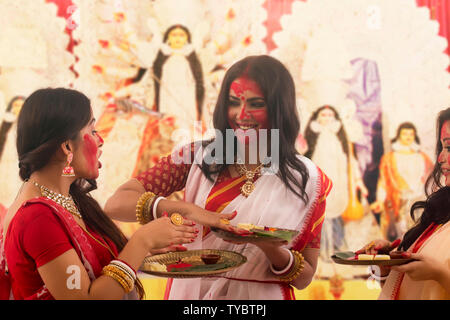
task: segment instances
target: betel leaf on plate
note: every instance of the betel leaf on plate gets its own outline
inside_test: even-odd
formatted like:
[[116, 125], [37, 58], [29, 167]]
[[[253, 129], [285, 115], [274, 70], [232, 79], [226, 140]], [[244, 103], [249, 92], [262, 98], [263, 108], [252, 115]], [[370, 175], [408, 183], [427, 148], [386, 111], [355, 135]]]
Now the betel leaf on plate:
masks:
[[353, 258], [355, 255], [355, 253], [350, 251], [345, 251], [347, 252], [341, 252], [335, 253], [335, 256], [338, 258], [346, 260], [346, 259]]
[[206, 272], [218, 270], [227, 268], [231, 266], [233, 264], [225, 262], [227, 263], [212, 264], [206, 265], [199, 265], [191, 266], [183, 268], [174, 268], [169, 271], [171, 272]]
[[293, 238], [297, 233], [296, 231], [292, 230], [277, 229], [272, 231], [266, 230], [254, 229], [249, 230], [254, 233], [256, 235], [266, 237], [270, 237], [279, 238], [286, 241], [291, 241]]

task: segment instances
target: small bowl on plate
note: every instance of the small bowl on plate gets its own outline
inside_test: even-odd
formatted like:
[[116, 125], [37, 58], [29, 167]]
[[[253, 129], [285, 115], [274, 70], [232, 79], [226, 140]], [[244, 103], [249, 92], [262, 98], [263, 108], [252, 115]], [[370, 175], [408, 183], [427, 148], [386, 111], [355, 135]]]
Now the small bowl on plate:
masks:
[[202, 254], [201, 257], [202, 261], [206, 264], [216, 264], [219, 260], [220, 259], [220, 255], [216, 254]]

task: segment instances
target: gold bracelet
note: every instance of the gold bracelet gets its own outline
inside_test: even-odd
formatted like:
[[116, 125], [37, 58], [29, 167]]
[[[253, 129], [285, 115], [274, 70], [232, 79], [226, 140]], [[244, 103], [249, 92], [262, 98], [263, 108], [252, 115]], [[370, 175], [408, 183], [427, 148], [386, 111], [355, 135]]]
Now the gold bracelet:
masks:
[[123, 289], [124, 289], [125, 293], [129, 293], [131, 291], [129, 286], [128, 286], [127, 282], [115, 273], [110, 271], [105, 271], [101, 274], [108, 276], [113, 279], [120, 284]]
[[144, 203], [143, 207], [143, 211], [142, 216], [143, 216], [143, 220], [146, 223], [150, 222], [153, 218], [153, 214], [151, 209], [153, 205], [153, 204], [158, 197], [156, 194], [155, 196], [150, 198]]
[[156, 196], [154, 193], [150, 192], [144, 192], [146, 193], [142, 194], [138, 200], [136, 207], [136, 217], [137, 221], [141, 224], [145, 224], [149, 222], [150, 218], [148, 217], [148, 213], [144, 212], [144, 209], [147, 208], [146, 204], [149, 200], [151, 204], [155, 200]]
[[294, 259], [294, 263], [290, 271], [287, 275], [280, 277], [281, 281], [290, 283], [294, 280], [300, 275], [304, 268], [304, 258], [303, 256], [300, 252], [293, 250], [290, 251], [293, 253]]
[[102, 271], [102, 274], [112, 277], [115, 280], [122, 286], [126, 293], [128, 293], [133, 290], [134, 286], [134, 281], [133, 279], [129, 277], [129, 275], [117, 267], [113, 265], [109, 265], [105, 266]]
[[113, 273], [123, 281], [124, 281], [126, 285], [126, 289], [124, 286], [124, 288], [127, 293], [134, 289], [134, 279], [130, 277], [127, 273], [117, 267], [117, 266], [109, 264], [102, 269], [106, 273]]

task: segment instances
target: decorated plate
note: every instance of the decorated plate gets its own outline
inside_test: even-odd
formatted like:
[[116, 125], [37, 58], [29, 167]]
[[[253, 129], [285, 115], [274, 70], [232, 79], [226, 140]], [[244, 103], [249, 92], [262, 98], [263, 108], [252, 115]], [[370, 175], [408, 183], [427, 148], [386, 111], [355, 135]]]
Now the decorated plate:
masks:
[[335, 263], [340, 264], [348, 265], [361, 266], [373, 265], [390, 266], [399, 265], [414, 261], [414, 259], [398, 258], [391, 258], [388, 260], [357, 260], [357, 255], [353, 252], [339, 252], [332, 256], [331, 257]]
[[[205, 249], [201, 250], [191, 250], [178, 252], [174, 252], [146, 257], [140, 269], [140, 271], [153, 275], [161, 277], [178, 278], [186, 278], [207, 277], [212, 276], [230, 271], [240, 266], [247, 261], [246, 257], [239, 253], [231, 251], [210, 249]], [[210, 261], [202, 259], [206, 255], [218, 255], [218, 261]], [[207, 265], [204, 261], [211, 263]]]
[[290, 242], [299, 232], [296, 230], [283, 229], [279, 228], [264, 227], [263, 229], [259, 228], [258, 229], [254, 228], [248, 230], [253, 233], [246, 235], [240, 235], [232, 232], [217, 228], [212, 227], [211, 229], [217, 237], [230, 241], [244, 242], [267, 241], [279, 242], [280, 241], [286, 241]]

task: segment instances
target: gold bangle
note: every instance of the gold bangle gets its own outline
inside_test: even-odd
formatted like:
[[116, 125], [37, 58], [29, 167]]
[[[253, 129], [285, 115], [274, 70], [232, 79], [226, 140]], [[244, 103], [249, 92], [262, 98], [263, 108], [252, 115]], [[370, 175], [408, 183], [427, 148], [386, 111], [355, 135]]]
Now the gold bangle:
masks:
[[134, 286], [134, 280], [126, 273], [117, 267], [113, 265], [109, 265], [105, 266], [102, 271], [102, 274], [112, 277], [115, 280], [122, 286], [126, 293], [128, 293], [133, 290]]
[[156, 200], [158, 197], [159, 196], [155, 194], [155, 196], [147, 200], [144, 204], [144, 208], [142, 212], [142, 216], [144, 217], [144, 221], [147, 223], [153, 220], [153, 215], [152, 208], [153, 204]]
[[135, 279], [127, 272], [119, 267], [119, 266], [110, 263], [110, 264], [104, 267], [104, 270], [113, 272], [115, 273], [125, 280], [130, 288], [133, 288], [134, 286]]
[[[105, 267], [104, 266], [103, 273], [112, 277], [117, 280], [124, 288], [124, 289], [127, 293], [134, 289], [134, 280], [132, 279], [125, 273], [121, 270], [112, 265], [109, 265]], [[114, 276], [111, 275], [113, 274]]]
[[290, 251], [293, 253], [294, 259], [294, 263], [291, 269], [287, 275], [280, 277], [280, 280], [284, 282], [291, 282], [297, 278], [300, 275], [304, 268], [304, 258], [303, 256], [300, 252], [293, 250]]
[[123, 289], [124, 289], [125, 293], [129, 293], [131, 291], [129, 286], [128, 286], [127, 282], [115, 273], [110, 271], [105, 271], [101, 274], [108, 276], [113, 279], [120, 284]]
[[[150, 192], [145, 192], [145, 193], [141, 195], [137, 202], [136, 207], [136, 217], [137, 221], [141, 224], [145, 224], [149, 222], [150, 218], [148, 217], [148, 213], [143, 211], [145, 208], [149, 208], [151, 206], [146, 206], [146, 204], [149, 200], [152, 204], [156, 196], [154, 193]], [[148, 209], [145, 211], [149, 211]]]

